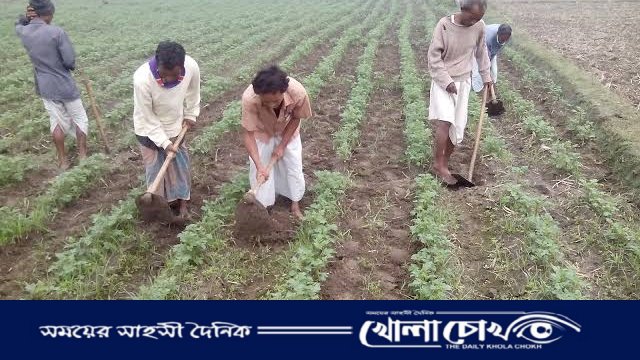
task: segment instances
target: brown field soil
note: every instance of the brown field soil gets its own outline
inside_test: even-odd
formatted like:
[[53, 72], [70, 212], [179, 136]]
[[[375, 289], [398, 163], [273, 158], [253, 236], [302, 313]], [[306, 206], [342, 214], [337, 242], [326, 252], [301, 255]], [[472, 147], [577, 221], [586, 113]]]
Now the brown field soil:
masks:
[[[360, 126], [360, 136], [349, 161], [340, 161], [333, 148], [333, 135], [340, 127], [341, 116], [355, 83], [358, 61], [366, 43], [354, 41], [313, 103], [314, 117], [302, 125], [303, 161], [308, 188], [314, 187], [314, 170], [331, 170], [351, 175], [352, 184], [341, 202], [334, 258], [328, 264], [320, 292], [321, 299], [412, 299], [410, 265], [419, 247], [411, 235], [416, 176], [428, 172], [428, 165], [413, 168], [405, 160], [404, 108], [398, 30], [405, 11], [415, 11], [411, 34], [417, 71], [428, 79], [426, 48], [429, 44], [423, 18], [431, 15], [419, 0], [399, 0], [402, 10], [382, 38], [373, 67], [373, 89]], [[447, 237], [452, 243], [452, 266], [459, 270], [450, 297], [464, 299], [526, 299], [529, 264], [507, 268], [495, 254], [499, 249], [516, 257], [523, 256], [521, 239], [495, 232], [494, 219], [511, 215], [498, 201], [505, 184], [518, 183], [528, 193], [545, 198], [545, 210], [557, 224], [562, 234], [557, 241], [565, 259], [588, 285], [587, 298], [638, 298], [638, 286], [610, 280], [620, 274], [608, 270], [607, 250], [581, 241], [581, 232], [600, 237], [604, 230], [591, 220], [596, 216], [588, 207], [574, 206], [581, 195], [576, 182], [545, 163], [547, 155], [523, 129], [513, 113], [488, 121], [513, 158], [504, 162], [481, 153], [476, 164], [475, 188], [456, 191], [440, 190], [438, 204], [452, 215]], [[515, 33], [524, 32], [573, 60], [617, 92], [640, 105], [640, 71], [636, 61], [640, 52], [634, 20], [639, 20], [640, 2], [613, 1], [611, 6], [595, 2], [495, 0], [496, 7], [514, 20]], [[143, 170], [137, 148], [130, 148], [113, 157], [113, 169], [82, 198], [58, 212], [49, 227], [0, 248], [0, 299], [15, 299], [27, 296], [24, 285], [42, 279], [70, 237], [81, 236], [91, 224], [91, 215], [108, 210], [134, 188]], [[179, 291], [184, 297], [203, 299], [252, 299], [265, 297], [287, 269], [287, 257], [299, 225], [289, 213], [289, 202], [281, 197], [270, 212], [276, 224], [274, 232], [256, 239], [229, 230], [224, 254], [205, 254], [204, 264], [193, 272]], [[248, 169], [248, 158], [237, 130], [223, 136], [205, 156], [193, 156], [193, 196], [191, 207], [194, 222], [200, 221], [202, 204], [217, 197], [220, 187]], [[135, 250], [142, 261], [113, 275], [115, 285], [108, 293], [109, 298], [129, 298], [160, 273], [182, 229], [138, 222], [139, 229], [151, 242]], [[502, 62], [500, 76], [509, 80], [520, 94], [536, 104], [536, 109], [564, 139], [571, 137], [552, 104], [545, 104], [545, 97], [522, 85], [517, 69]], [[600, 159], [595, 144], [578, 147], [584, 174], [604, 184], [603, 189], [612, 195], [624, 194], [624, 186], [611, 180], [611, 170]], [[45, 165], [22, 185], [3, 189], [0, 204], [12, 204], [41, 192], [53, 171]], [[228, 103], [239, 98], [246, 85], [241, 84], [210, 101], [190, 139], [219, 118]], [[317, 46], [291, 70], [291, 75], [302, 81], [329, 52], [337, 37]], [[451, 169], [462, 174], [467, 172], [473, 148], [475, 119], [470, 119], [465, 139], [452, 158]], [[216, 261], [226, 256], [233, 260], [226, 263], [234, 273], [219, 273]], [[310, 191], [302, 202], [303, 212], [315, 199]], [[574, 22], [576, 14], [589, 21], [589, 25]], [[629, 206], [632, 222], [640, 211]], [[528, 168], [523, 174], [515, 174], [513, 167]], [[428, 105], [428, 80], [423, 88]], [[272, 61], [279, 61], [287, 54], [281, 54]]]
[[514, 38], [520, 32], [525, 33], [543, 44], [550, 50], [556, 51], [580, 65], [584, 70], [589, 72], [606, 87], [614, 90], [621, 96], [630, 100], [640, 110], [640, 66], [638, 66], [638, 56], [640, 48], [637, 25], [640, 20], [640, 2], [618, 0], [606, 1], [582, 1], [566, 0], [544, 1], [512, 0], [495, 0], [490, 3], [493, 9], [513, 20]]

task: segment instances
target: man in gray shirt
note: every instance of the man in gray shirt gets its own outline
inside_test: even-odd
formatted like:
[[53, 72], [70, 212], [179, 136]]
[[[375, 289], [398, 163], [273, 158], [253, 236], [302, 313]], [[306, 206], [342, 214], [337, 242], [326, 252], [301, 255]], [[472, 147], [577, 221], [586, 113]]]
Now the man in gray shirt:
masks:
[[86, 140], [88, 128], [88, 122], [86, 112], [83, 106], [77, 86], [71, 74], [75, 67], [75, 52], [68, 36], [62, 29], [51, 24], [55, 10], [53, 3], [49, 0], [30, 0], [26, 15], [21, 15], [16, 24], [16, 33], [20, 38], [30, 58], [34, 68], [35, 86], [37, 94], [42, 98], [50, 117], [50, 128], [57, 151], [60, 169], [67, 169], [69, 165], [65, 151], [64, 142], [65, 134], [71, 135], [77, 139], [78, 147], [78, 156], [80, 160], [86, 159], [87, 151]]

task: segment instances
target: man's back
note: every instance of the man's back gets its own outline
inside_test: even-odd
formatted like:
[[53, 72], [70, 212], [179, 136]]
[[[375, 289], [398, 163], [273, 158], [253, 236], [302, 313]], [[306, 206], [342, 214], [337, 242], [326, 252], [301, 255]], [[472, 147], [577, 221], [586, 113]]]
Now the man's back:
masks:
[[36, 89], [39, 95], [45, 99], [60, 101], [76, 100], [80, 96], [79, 92], [70, 72], [75, 66], [75, 52], [67, 35], [61, 28], [47, 24], [39, 18], [35, 18], [28, 24], [24, 25], [20, 23], [16, 25], [16, 33], [21, 39], [34, 67]]

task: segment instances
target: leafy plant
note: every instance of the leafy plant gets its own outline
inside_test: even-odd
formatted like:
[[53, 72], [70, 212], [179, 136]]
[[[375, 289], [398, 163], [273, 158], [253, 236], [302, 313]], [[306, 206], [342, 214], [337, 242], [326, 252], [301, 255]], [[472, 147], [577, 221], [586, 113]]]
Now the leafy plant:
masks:
[[0, 154], [0, 167], [3, 171], [0, 174], [0, 187], [6, 186], [6, 185], [18, 183], [24, 180], [25, 173], [31, 170], [36, 166], [33, 162], [32, 158], [20, 155], [16, 156], [8, 156]]
[[336, 239], [337, 226], [332, 222], [339, 213], [339, 204], [350, 183], [349, 177], [336, 172], [320, 171], [315, 173], [317, 182], [313, 190], [315, 194], [314, 202], [306, 211], [303, 223], [296, 236], [296, 243], [293, 257], [289, 261], [290, 265], [289, 270], [282, 280], [269, 295], [273, 299], [319, 299], [320, 285], [327, 277], [325, 270], [326, 265], [333, 256], [335, 252], [333, 245]]
[[451, 214], [447, 213], [438, 203], [440, 184], [433, 176], [427, 174], [419, 176], [416, 180], [415, 206], [412, 212], [413, 220], [410, 228], [413, 239], [421, 244], [422, 248], [412, 256], [412, 263], [409, 270], [411, 278], [410, 286], [418, 299], [426, 300], [443, 299], [449, 298], [455, 276], [456, 266], [451, 243], [447, 235], [449, 231]]
[[0, 245], [4, 245], [29, 232], [39, 229], [44, 229], [46, 224], [59, 209], [71, 203], [84, 194], [94, 185], [99, 178], [110, 170], [107, 158], [101, 154], [96, 154], [91, 156], [72, 169], [56, 177], [47, 190], [45, 194], [38, 196], [33, 202], [27, 215], [16, 209], [6, 209], [0, 210], [6, 216], [1, 220], [6, 225], [0, 233]]
[[391, 10], [384, 20], [377, 25], [367, 36], [367, 45], [359, 60], [359, 63], [356, 70], [356, 85], [352, 88], [349, 100], [347, 102], [345, 109], [341, 115], [341, 125], [338, 131], [334, 135], [334, 146], [338, 155], [343, 159], [348, 159], [360, 136], [359, 125], [364, 117], [371, 92], [373, 88], [372, 76], [373, 70], [373, 65], [377, 49], [381, 38], [390, 23], [395, 10]]
[[180, 243], [172, 248], [164, 268], [151, 284], [142, 286], [136, 298], [145, 299], [170, 299], [179, 286], [181, 279], [189, 275], [192, 270], [203, 262], [206, 252], [213, 251], [214, 252], [225, 246], [225, 242], [228, 234], [226, 228], [228, 223], [232, 218], [237, 204], [245, 193], [248, 186], [248, 175], [244, 173], [235, 178], [232, 182], [223, 186], [217, 199], [211, 202], [205, 202], [202, 209], [202, 219], [198, 222], [190, 225], [179, 235]]
[[427, 106], [425, 100], [424, 81], [419, 74], [415, 62], [415, 55], [410, 41], [411, 35], [411, 23], [413, 15], [412, 11], [408, 11], [403, 19], [398, 33], [401, 59], [401, 78], [402, 80], [405, 124], [406, 149], [405, 154], [409, 163], [415, 165], [423, 165], [430, 159], [431, 151], [431, 138], [427, 126], [425, 126], [428, 116]]

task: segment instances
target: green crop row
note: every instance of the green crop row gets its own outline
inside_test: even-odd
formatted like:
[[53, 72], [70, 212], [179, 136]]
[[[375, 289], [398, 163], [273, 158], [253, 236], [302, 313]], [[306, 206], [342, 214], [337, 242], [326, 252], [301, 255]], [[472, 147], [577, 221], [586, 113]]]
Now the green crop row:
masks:
[[424, 79], [421, 78], [418, 72], [415, 61], [415, 55], [411, 43], [411, 26], [413, 13], [408, 10], [401, 24], [398, 35], [399, 39], [401, 60], [401, 75], [403, 91], [405, 126], [404, 132], [407, 145], [405, 153], [409, 163], [418, 166], [423, 165], [429, 160], [431, 152], [431, 137], [427, 127], [425, 126], [428, 116], [427, 106], [425, 102]]
[[582, 177], [582, 166], [580, 156], [574, 149], [574, 145], [570, 141], [560, 138], [556, 132], [555, 128], [542, 116], [537, 111], [535, 105], [532, 101], [524, 99], [518, 92], [511, 87], [511, 84], [506, 78], [498, 84], [502, 98], [509, 107], [510, 112], [520, 121], [524, 130], [534, 136], [535, 140], [542, 146], [548, 149], [551, 161], [551, 165], [558, 170], [578, 177]]
[[33, 162], [33, 158], [26, 156], [8, 156], [0, 154], [0, 168], [4, 170], [0, 175], [0, 188], [12, 184], [18, 183], [24, 180], [25, 173], [35, 168], [36, 166]]
[[24, 212], [16, 208], [0, 207], [0, 245], [5, 245], [26, 234], [35, 231], [46, 231], [46, 226], [61, 208], [71, 203], [84, 194], [95, 184], [98, 179], [110, 170], [106, 157], [101, 154], [96, 154], [83, 161], [76, 167], [56, 177], [48, 188], [46, 192], [34, 199], [32, 204], [27, 204], [28, 212]]
[[[61, 252], [56, 254], [56, 259], [49, 269], [47, 277], [27, 286], [27, 291], [32, 298], [40, 299], [47, 298], [89, 298], [99, 292], [108, 269], [105, 265], [118, 253], [124, 249], [127, 242], [145, 241], [144, 236], [137, 232], [135, 197], [143, 192], [143, 188], [137, 188], [108, 213], [101, 213], [94, 216], [92, 220], [92, 225], [83, 237], [67, 239], [67, 244]], [[139, 234], [132, 240], [130, 234]]]
[[[512, 184], [506, 184], [499, 200], [500, 207], [495, 217], [496, 232], [505, 242], [521, 241], [528, 263], [521, 268], [527, 268], [528, 278], [527, 289], [535, 296], [545, 299], [581, 299], [587, 286], [577, 272], [575, 268], [567, 264], [559, 244], [559, 240], [562, 236], [559, 225], [545, 210], [546, 205], [544, 199], [538, 196], [527, 193], [520, 185]], [[501, 209], [508, 209], [506, 216], [502, 213]], [[535, 265], [533, 270], [531, 264]]]
[[[134, 189], [128, 196], [129, 200], [112, 209], [108, 214], [97, 215], [95, 223], [81, 239], [82, 245], [74, 245], [75, 239], [69, 239], [69, 246], [58, 257], [58, 259], [51, 269], [66, 268], [68, 274], [85, 274], [93, 276], [99, 268], [103, 270], [108, 267], [108, 261], [117, 251], [118, 245], [125, 242], [132, 243], [140, 236], [136, 232], [136, 211], [135, 206], [131, 206], [135, 197], [140, 193], [140, 189]], [[345, 43], [342, 39], [348, 38], [350, 42], [357, 38], [357, 34], [347, 31], [337, 43], [332, 53], [323, 59], [323, 61], [312, 75], [325, 81], [329, 75], [333, 73], [333, 69], [328, 69], [328, 65], [336, 66], [344, 54], [344, 50], [349, 43]], [[197, 136], [192, 143], [197, 144], [205, 144], [209, 147], [213, 146], [213, 142], [227, 131], [233, 129], [232, 122], [238, 121], [239, 102], [232, 102], [225, 112], [226, 117], [218, 123], [227, 125], [213, 125], [219, 130], [211, 131], [205, 131], [201, 136], [209, 136], [209, 141], [200, 141]], [[32, 287], [31, 290], [48, 289], [51, 294], [51, 289], [62, 288], [56, 297], [83, 296], [83, 292], [75, 293], [82, 290], [82, 284], [73, 284], [73, 276], [63, 282], [72, 282], [64, 286], [58, 284], [63, 280], [54, 280], [53, 285]], [[152, 286], [166, 289], [168, 286], [162, 286], [162, 282], [170, 281], [165, 279], [158, 280], [157, 285]], [[369, 24], [376, 20], [371, 14], [365, 23]], [[323, 71], [327, 77], [318, 77], [318, 70]], [[83, 248], [82, 252], [74, 250], [76, 246]], [[83, 281], [84, 276], [79, 276], [79, 282]], [[198, 145], [199, 148], [206, 149], [205, 145]], [[202, 213], [206, 214], [208, 208], [204, 208]], [[198, 222], [197, 226], [207, 226]], [[36, 295], [44, 291], [35, 291]], [[105, 247], [99, 244], [105, 242]]]
[[391, 5], [391, 9], [385, 19], [381, 22], [370, 32], [365, 41], [367, 44], [363, 53], [359, 59], [359, 63], [356, 70], [356, 84], [351, 90], [350, 97], [341, 116], [341, 125], [334, 135], [334, 147], [338, 155], [344, 160], [348, 159], [351, 155], [353, 147], [356, 145], [360, 137], [359, 125], [365, 116], [368, 103], [373, 86], [372, 78], [373, 72], [373, 65], [376, 58], [376, 53], [382, 37], [388, 28], [395, 13], [397, 4], [394, 0]]
[[437, 180], [429, 174], [417, 176], [416, 183], [414, 206], [412, 213], [413, 220], [410, 229], [413, 240], [419, 243], [420, 250], [412, 256], [412, 263], [409, 269], [411, 278], [410, 287], [417, 298], [423, 300], [445, 299], [450, 298], [456, 277], [456, 269], [458, 265], [453, 251], [451, 242], [447, 235], [453, 225], [450, 220], [451, 216], [447, 209], [438, 204], [441, 186]]
[[[240, 127], [241, 105], [240, 101], [234, 101], [228, 105], [221, 120], [203, 130], [200, 136], [192, 142], [191, 149], [194, 154], [207, 154], [210, 150], [213, 144], [218, 141], [222, 134]], [[326, 29], [316, 36], [311, 39], [314, 41], [304, 41], [296, 46], [283, 62], [282, 67], [286, 69], [290, 68], [298, 61], [313, 50], [312, 45], [316, 45], [326, 40], [343, 26], [352, 22], [356, 14], [353, 14], [337, 24], [340, 26], [332, 26]]]
[[142, 286], [136, 298], [143, 299], [169, 299], [176, 292], [183, 277], [187, 277], [202, 262], [206, 252], [214, 252], [225, 246], [228, 235], [227, 227], [232, 220], [237, 203], [241, 200], [248, 186], [248, 175], [244, 173], [235, 178], [232, 182], [222, 187], [220, 194], [215, 201], [205, 203], [202, 210], [202, 219], [197, 223], [191, 224], [179, 235], [180, 243], [172, 248], [164, 267], [159, 275], [148, 285]]
[[349, 185], [350, 181], [348, 177], [340, 173], [327, 171], [320, 171], [315, 173], [317, 182], [313, 190], [315, 195], [313, 204], [306, 210], [305, 217], [295, 239], [293, 255], [289, 262], [289, 269], [287, 273], [274, 288], [270, 294], [271, 299], [319, 299], [320, 285], [327, 277], [325, 269], [328, 262], [335, 254], [334, 245], [337, 235], [337, 225], [333, 223], [340, 211], [340, 202]]
[[570, 142], [560, 139], [555, 130], [543, 117], [538, 114], [534, 104], [530, 101], [523, 99], [519, 93], [508, 86], [508, 82], [504, 80], [501, 84], [501, 94], [510, 111], [521, 121], [524, 129], [536, 137], [539, 143], [550, 142], [550, 156], [544, 159], [549, 165], [561, 171], [572, 175], [577, 179], [579, 187], [583, 194], [581, 200], [589, 206], [595, 214], [610, 224], [616, 224], [616, 229], [624, 229], [620, 235], [622, 241], [628, 238], [633, 240], [623, 244], [615, 242], [629, 250], [625, 253], [629, 258], [628, 262], [636, 269], [640, 269], [640, 254], [637, 250], [640, 245], [640, 237], [632, 236], [637, 233], [622, 213], [618, 205], [619, 200], [603, 191], [596, 180], [586, 178], [581, 171], [581, 162], [579, 153], [572, 151], [573, 147]]

